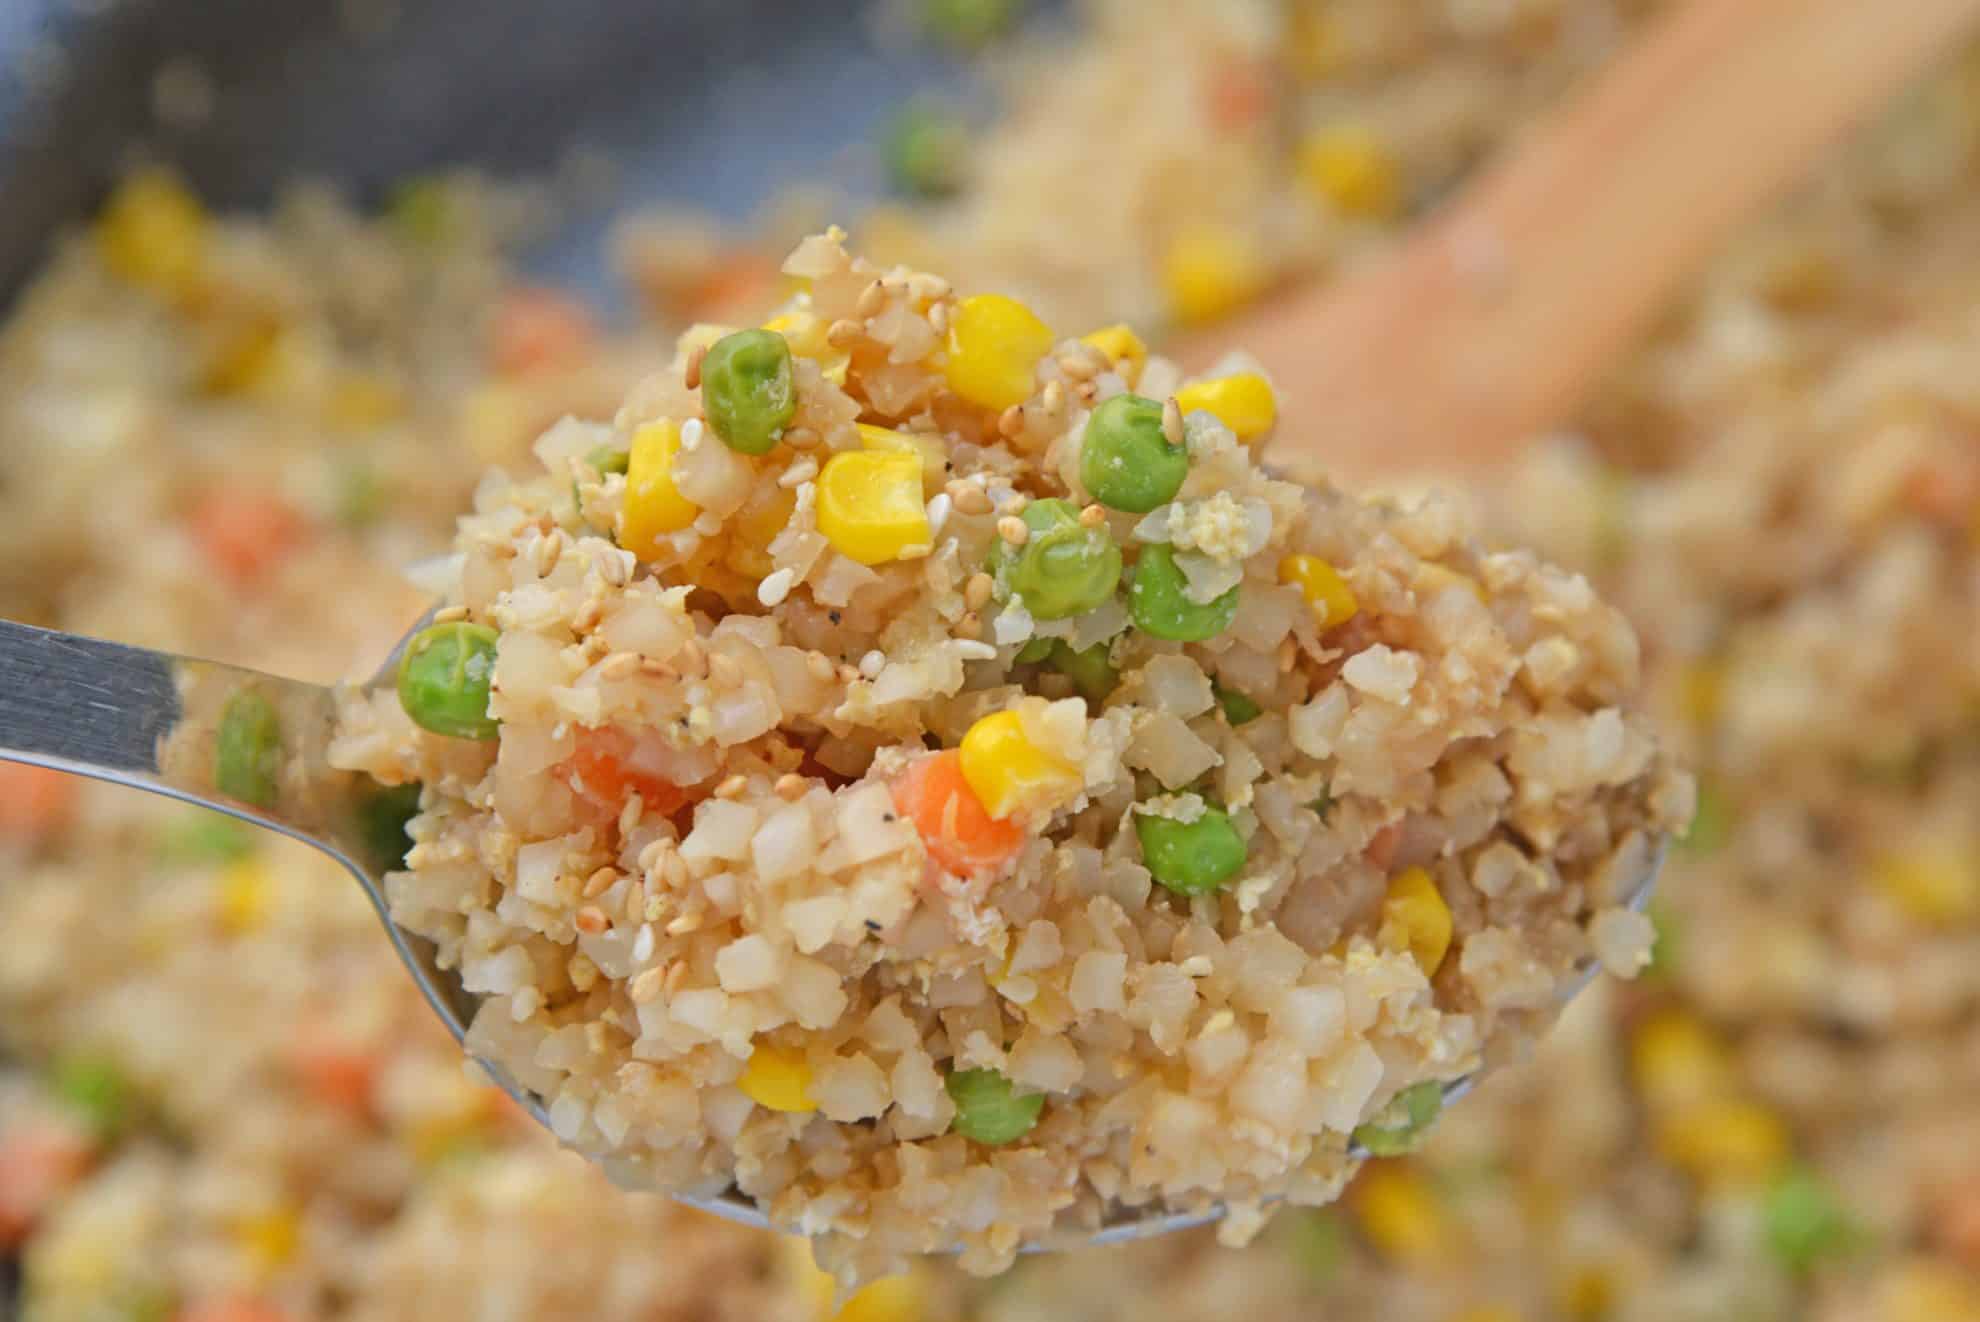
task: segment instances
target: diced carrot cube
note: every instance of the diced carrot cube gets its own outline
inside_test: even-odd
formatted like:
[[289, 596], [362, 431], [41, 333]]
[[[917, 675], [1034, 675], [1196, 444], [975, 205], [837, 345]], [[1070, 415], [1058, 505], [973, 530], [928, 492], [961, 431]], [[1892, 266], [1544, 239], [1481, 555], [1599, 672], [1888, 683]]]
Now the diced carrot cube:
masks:
[[959, 750], [947, 750], [915, 760], [892, 785], [892, 793], [897, 809], [915, 824], [931, 857], [950, 871], [964, 873], [993, 868], [1013, 856], [1024, 845], [1025, 833], [1014, 821], [993, 819], [963, 776]]

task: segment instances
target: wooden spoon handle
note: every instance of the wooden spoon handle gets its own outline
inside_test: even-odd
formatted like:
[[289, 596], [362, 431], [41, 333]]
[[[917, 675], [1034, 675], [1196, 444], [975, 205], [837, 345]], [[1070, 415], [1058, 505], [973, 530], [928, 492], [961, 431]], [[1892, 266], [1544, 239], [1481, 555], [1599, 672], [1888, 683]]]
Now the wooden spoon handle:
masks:
[[1274, 457], [1297, 470], [1308, 463], [1366, 473], [1411, 467], [1481, 465], [1504, 459], [1534, 432], [1559, 422], [1727, 231], [1804, 174], [1820, 153], [1886, 102], [1980, 18], [1980, 0], [1687, 0], [1561, 113], [1396, 252], [1325, 290], [1269, 306], [1237, 333], [1276, 374], [1299, 430], [1284, 437]]

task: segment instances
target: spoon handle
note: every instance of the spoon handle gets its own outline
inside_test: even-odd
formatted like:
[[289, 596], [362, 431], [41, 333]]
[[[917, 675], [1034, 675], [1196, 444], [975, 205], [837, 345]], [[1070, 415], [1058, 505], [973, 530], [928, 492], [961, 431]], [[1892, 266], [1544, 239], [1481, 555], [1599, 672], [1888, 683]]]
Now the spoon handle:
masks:
[[[330, 769], [326, 756], [336, 703], [330, 689], [249, 670], [0, 620], [0, 760], [35, 764], [178, 798], [289, 834], [342, 857], [360, 844], [353, 802], [359, 778]], [[232, 774], [221, 773], [220, 746], [230, 707], [253, 720], [236, 720], [259, 753], [242, 764], [237, 730]]]
[[1325, 420], [1307, 435], [1289, 438], [1282, 460], [1375, 472], [1418, 465], [1500, 461], [1536, 431], [1561, 423], [1612, 359], [1663, 309], [1679, 283], [1742, 221], [1806, 174], [1823, 152], [1877, 110], [1980, 21], [1980, 0], [1688, 0], [1403, 247], [1316, 296], [1287, 298], [1240, 332], [1285, 384], [1287, 415]]

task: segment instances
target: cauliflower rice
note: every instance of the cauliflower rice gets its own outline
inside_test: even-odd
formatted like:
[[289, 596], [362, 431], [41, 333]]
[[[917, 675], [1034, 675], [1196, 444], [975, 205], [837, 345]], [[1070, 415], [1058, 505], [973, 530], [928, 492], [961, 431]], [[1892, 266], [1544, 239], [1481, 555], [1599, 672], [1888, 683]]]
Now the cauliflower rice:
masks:
[[[1484, 551], [1445, 502], [1397, 505], [1274, 480], [1214, 412], [1170, 410], [1160, 424], [1188, 473], [1157, 507], [1094, 466], [1115, 395], [1190, 396], [1175, 367], [1061, 339], [986, 407], [974, 367], [1008, 348], [972, 330], [988, 306], [933, 277], [850, 257], [836, 232], [802, 243], [783, 270], [808, 286], [776, 321], [794, 347], [796, 399], [780, 444], [754, 459], [716, 435], [718, 328], [689, 332], [674, 365], [639, 384], [612, 424], [558, 423], [536, 445], [540, 477], [486, 480], [461, 527], [436, 631], [498, 630], [484, 739], [431, 733], [405, 689], [352, 695], [331, 758], [387, 782], [425, 785], [405, 871], [387, 876], [391, 909], [484, 999], [466, 1044], [541, 1099], [555, 1133], [627, 1184], [710, 1193], [732, 1185], [854, 1277], [960, 1242], [969, 1270], [997, 1272], [1024, 1243], [1133, 1210], [1233, 1207], [1241, 1236], [1267, 1201], [1329, 1202], [1352, 1172], [1351, 1135], [1415, 1085], [1442, 1086], [1525, 1049], [1589, 958], [1631, 975], [1648, 960], [1650, 924], [1630, 910], [1691, 792], [1626, 705], [1638, 675], [1634, 634], [1581, 580], [1519, 552]], [[1030, 536], [1018, 512], [1063, 497], [1113, 559], [1076, 614], [1011, 565]], [[1213, 811], [1243, 836], [1241, 864], [1210, 886], [1173, 881], [1150, 855], [1149, 818], [1192, 824]], [[883, 553], [832, 502], [857, 505], [874, 456], [904, 457], [915, 529]], [[1044, 1103], [1030, 1132], [975, 1142], [956, 1079], [985, 1070]], [[1229, 608], [1180, 643], [1142, 589], [1161, 553], [1189, 599]], [[1030, 644], [1103, 650], [1116, 683], [1080, 695]], [[678, 531], [648, 537], [648, 445], [663, 432]], [[936, 812], [913, 796], [957, 745], [966, 788]], [[1348, 595], [1311, 600], [1296, 570], [1319, 560]], [[988, 854], [941, 811], [998, 819]], [[1005, 730], [1020, 749], [973, 753], [985, 730]], [[1260, 715], [1234, 720], [1222, 692], [1241, 692]], [[1118, 593], [1116, 544], [1137, 557]]]

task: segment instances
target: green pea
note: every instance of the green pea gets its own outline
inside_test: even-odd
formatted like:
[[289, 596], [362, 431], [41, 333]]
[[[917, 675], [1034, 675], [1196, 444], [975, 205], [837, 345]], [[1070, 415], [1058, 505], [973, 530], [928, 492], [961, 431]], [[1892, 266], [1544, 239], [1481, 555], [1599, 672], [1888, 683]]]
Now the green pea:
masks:
[[1194, 603], [1185, 594], [1187, 579], [1175, 562], [1173, 549], [1164, 544], [1152, 544], [1141, 550], [1130, 578], [1129, 605], [1135, 624], [1144, 632], [1161, 639], [1185, 642], [1203, 641], [1218, 635], [1232, 623], [1238, 606], [1239, 588], [1235, 586], [1206, 604]]
[[254, 831], [236, 819], [213, 811], [197, 811], [167, 828], [158, 844], [159, 860], [166, 865], [223, 863], [243, 859], [253, 852], [255, 845]]
[[385, 510], [386, 494], [375, 468], [362, 461], [354, 461], [339, 467], [334, 478], [334, 499], [335, 517], [342, 526], [355, 530], [368, 527], [377, 522]]
[[994, 1069], [968, 1069], [951, 1072], [944, 1084], [956, 1107], [953, 1125], [956, 1132], [976, 1142], [994, 1146], [1012, 1142], [1029, 1132], [1039, 1119], [1045, 1100], [1043, 1093], [1019, 1094], [1010, 1080]]
[[1712, 782], [1700, 779], [1695, 814], [1680, 842], [1686, 851], [1696, 854], [1711, 853], [1724, 846], [1732, 834], [1734, 823], [1732, 806]]
[[1076, 690], [1093, 706], [1098, 707], [1118, 684], [1118, 672], [1112, 663], [1110, 644], [1102, 643], [1077, 651], [1063, 641], [1058, 640], [1048, 663], [1072, 680]]
[[1084, 435], [1081, 454], [1081, 481], [1097, 502], [1110, 508], [1131, 513], [1147, 513], [1173, 500], [1188, 474], [1188, 450], [1170, 443], [1163, 429], [1163, 406], [1151, 399], [1124, 393], [1104, 401], [1091, 413]]
[[[594, 448], [584, 456], [584, 464], [602, 477], [612, 474], [626, 475], [629, 471], [630, 452], [606, 443]], [[579, 481], [574, 477], [571, 486], [573, 501], [581, 512], [583, 504]]]
[[1263, 710], [1259, 704], [1244, 694], [1213, 683], [1213, 694], [1227, 720], [1232, 727], [1238, 727], [1258, 718]]
[[890, 125], [883, 146], [883, 155], [891, 183], [897, 191], [911, 196], [937, 198], [954, 194], [961, 184], [963, 163], [967, 145], [967, 133], [961, 118], [943, 109], [917, 102], [902, 109]]
[[454, 191], [445, 180], [437, 177], [410, 179], [393, 190], [387, 210], [388, 220], [409, 238], [423, 245], [438, 246], [453, 236], [459, 222]]
[[1118, 586], [1124, 561], [1105, 526], [1088, 527], [1079, 522], [1079, 509], [1067, 500], [1053, 498], [1030, 501], [1021, 514], [1030, 535], [1024, 545], [1017, 548], [998, 538], [990, 554], [990, 568], [1002, 593], [1021, 595], [1026, 610], [1036, 618], [1054, 620], [1084, 613], [1110, 600]]
[[1059, 643], [1057, 639], [1046, 637], [1036, 637], [1026, 642], [1013, 657], [1015, 664], [1034, 664], [1046, 662], [1052, 655]]
[[445, 736], [482, 740], [496, 738], [499, 723], [487, 713], [499, 636], [493, 628], [464, 621], [432, 625], [414, 637], [405, 650], [398, 672], [397, 689], [404, 710], [420, 727]]
[[927, 26], [933, 35], [947, 43], [965, 50], [976, 49], [1005, 34], [1015, 23], [1023, 7], [1021, 0], [924, 0], [924, 15]]
[[1348, 1254], [1348, 1234], [1339, 1214], [1331, 1208], [1297, 1214], [1297, 1219], [1291, 1220], [1286, 1234], [1294, 1261], [1314, 1284], [1326, 1284], [1337, 1276]]
[[1156, 882], [1179, 894], [1191, 896], [1212, 894], [1241, 870], [1247, 858], [1247, 843], [1224, 811], [1207, 805], [1198, 820], [1188, 823], [1136, 811], [1135, 826], [1144, 861]]
[[1816, 1174], [1803, 1168], [1785, 1172], [1766, 1193], [1762, 1210], [1765, 1237], [1771, 1250], [1792, 1271], [1806, 1271], [1828, 1258], [1851, 1251], [1858, 1238], [1858, 1229], [1840, 1202], [1833, 1188]]
[[110, 1061], [95, 1057], [76, 1057], [58, 1064], [51, 1081], [53, 1091], [61, 1102], [81, 1115], [92, 1132], [100, 1139], [110, 1139], [121, 1132], [128, 1117], [130, 1105], [129, 1089], [123, 1073]]
[[216, 737], [215, 785], [222, 794], [254, 807], [271, 808], [278, 799], [282, 736], [279, 717], [270, 699], [253, 689], [242, 689], [231, 696], [223, 709]]
[[1441, 1112], [1443, 1101], [1443, 1085], [1435, 1080], [1413, 1085], [1397, 1095], [1376, 1119], [1356, 1127], [1351, 1137], [1373, 1157], [1390, 1157], [1406, 1154], [1418, 1146]]
[[400, 870], [412, 842], [407, 830], [410, 820], [419, 811], [421, 786], [417, 781], [398, 786], [376, 785], [359, 796], [354, 807], [354, 831], [366, 862], [379, 872]]
[[778, 444], [796, 412], [791, 348], [785, 338], [777, 332], [751, 328], [722, 337], [708, 350], [701, 367], [701, 390], [709, 426], [730, 449], [748, 455], [765, 455]]

